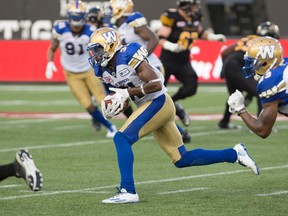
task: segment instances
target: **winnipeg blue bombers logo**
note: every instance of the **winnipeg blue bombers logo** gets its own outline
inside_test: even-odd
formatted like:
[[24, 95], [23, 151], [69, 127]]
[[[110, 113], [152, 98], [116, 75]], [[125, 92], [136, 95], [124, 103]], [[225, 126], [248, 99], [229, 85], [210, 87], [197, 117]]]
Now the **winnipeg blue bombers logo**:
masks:
[[102, 36], [105, 38], [106, 42], [106, 43], [111, 44], [109, 43], [117, 42], [117, 36], [115, 31], [110, 31], [102, 33]]
[[276, 46], [272, 44], [270, 45], [268, 45], [258, 46], [259, 53], [262, 59], [270, 58], [270, 59], [274, 58], [274, 53]]

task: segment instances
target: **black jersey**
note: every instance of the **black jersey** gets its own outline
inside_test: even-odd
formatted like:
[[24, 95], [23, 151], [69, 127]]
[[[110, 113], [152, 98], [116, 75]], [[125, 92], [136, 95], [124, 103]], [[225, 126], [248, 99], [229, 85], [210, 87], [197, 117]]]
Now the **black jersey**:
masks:
[[237, 40], [236, 48], [235, 46], [234, 51], [241, 51], [245, 53], [248, 49], [249, 42], [253, 39], [258, 38], [256, 37], [260, 37], [256, 35], [248, 35], [248, 36], [241, 38], [238, 42]]
[[244, 63], [244, 56], [252, 39], [254, 39], [258, 37], [260, 37], [256, 35], [250, 35], [246, 36], [237, 41], [236, 45], [233, 52], [229, 55], [229, 58], [238, 59], [239, 62], [242, 66]]
[[185, 50], [179, 53], [174, 53], [170, 51], [163, 49], [162, 50], [160, 58], [163, 62], [184, 63], [190, 62], [190, 51], [193, 44], [195, 40], [199, 38], [198, 28], [201, 22], [197, 21], [193, 22], [193, 20], [189, 21], [185, 20], [179, 13], [177, 9], [168, 9], [161, 15], [160, 19], [163, 26], [171, 27], [172, 31], [167, 40], [174, 43], [177, 43]]

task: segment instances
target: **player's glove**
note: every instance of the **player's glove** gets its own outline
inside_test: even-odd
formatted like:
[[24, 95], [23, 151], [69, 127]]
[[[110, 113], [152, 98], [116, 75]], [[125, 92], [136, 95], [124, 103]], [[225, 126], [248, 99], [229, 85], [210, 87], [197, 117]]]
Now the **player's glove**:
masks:
[[163, 48], [170, 51], [176, 53], [178, 53], [184, 50], [183, 49], [178, 43], [173, 43], [169, 41], [165, 41], [163, 44]]
[[123, 110], [124, 104], [126, 100], [130, 98], [130, 96], [127, 89], [116, 88], [110, 87], [109, 90], [115, 92], [115, 94], [110, 97], [114, 97], [112, 98], [115, 99], [115, 105], [118, 105], [120, 108], [120, 110]]
[[229, 106], [229, 110], [231, 113], [238, 114], [243, 113], [241, 112], [246, 111], [244, 103], [245, 99], [242, 93], [238, 90], [237, 89], [234, 93], [229, 96], [228, 102], [227, 102]]
[[[114, 95], [107, 95], [101, 102], [101, 107], [102, 113], [105, 119], [108, 120], [120, 114], [120, 107], [119, 102], [112, 96]], [[106, 100], [111, 100], [112, 102], [107, 104], [103, 101]]]
[[53, 61], [51, 61], [47, 63], [45, 76], [46, 76], [47, 79], [51, 79], [53, 75], [53, 72], [57, 72], [57, 69]]
[[208, 33], [207, 38], [208, 40], [215, 41], [220, 41], [225, 42], [226, 40], [226, 39], [225, 35], [221, 34]]

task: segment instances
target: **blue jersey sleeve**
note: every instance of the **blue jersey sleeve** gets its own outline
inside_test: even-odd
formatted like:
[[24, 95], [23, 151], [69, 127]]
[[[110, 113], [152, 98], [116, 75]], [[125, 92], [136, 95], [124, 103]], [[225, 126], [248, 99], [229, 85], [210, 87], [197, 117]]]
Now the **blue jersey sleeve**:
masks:
[[120, 50], [122, 59], [122, 63], [126, 64], [135, 69], [141, 64], [141, 62], [147, 58], [148, 54], [147, 50], [144, 47], [137, 43], [131, 43], [125, 46]]
[[70, 28], [69, 23], [66, 21], [59, 21], [61, 22], [57, 22], [54, 27], [54, 30], [56, 33], [61, 35], [62, 34], [65, 32], [67, 32], [71, 31]]
[[88, 35], [90, 37], [92, 34], [97, 28], [94, 26], [89, 24], [85, 24], [84, 29], [82, 33], [83, 34]]
[[127, 17], [125, 21], [132, 27], [135, 28], [140, 27], [146, 25], [147, 25], [147, 21], [145, 17], [140, 12], [136, 12], [134, 13], [128, 17]]
[[262, 103], [267, 103], [272, 102], [278, 100], [282, 100], [282, 99], [287, 96], [285, 95], [286, 85], [283, 79], [283, 72], [286, 67], [287, 66], [280, 66], [270, 71], [265, 73], [261, 79], [257, 87], [257, 92], [260, 98]]

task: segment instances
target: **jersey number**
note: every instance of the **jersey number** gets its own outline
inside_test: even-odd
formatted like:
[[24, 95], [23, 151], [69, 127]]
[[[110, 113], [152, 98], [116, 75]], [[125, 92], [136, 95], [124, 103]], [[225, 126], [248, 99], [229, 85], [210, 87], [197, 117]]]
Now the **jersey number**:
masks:
[[[69, 42], [68, 44], [67, 42], [65, 46], [66, 52], [69, 56], [70, 55], [74, 55], [76, 53], [75, 46], [73, 43]], [[79, 50], [78, 55], [80, 55], [84, 54], [84, 52], [83, 45], [81, 44], [79, 44]]]
[[183, 31], [180, 35], [179, 37], [178, 44], [185, 50], [191, 49], [193, 45], [194, 41], [194, 40], [198, 39], [199, 35], [198, 32], [193, 32]]

